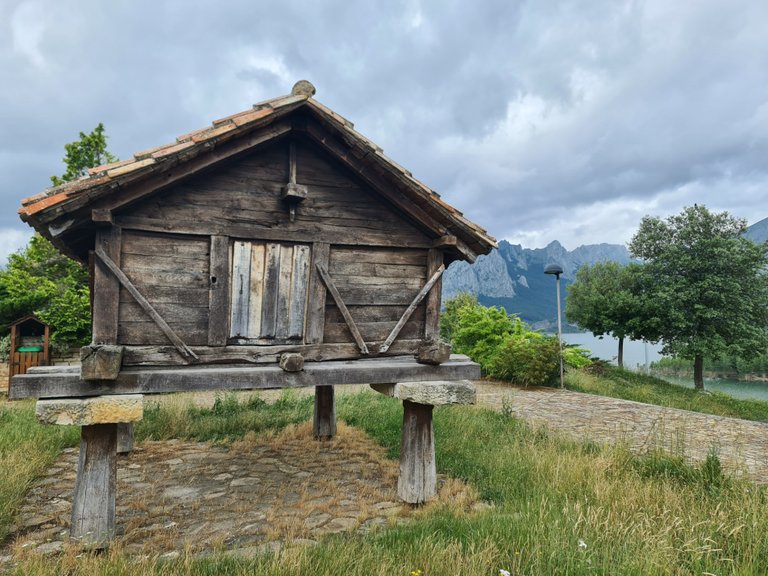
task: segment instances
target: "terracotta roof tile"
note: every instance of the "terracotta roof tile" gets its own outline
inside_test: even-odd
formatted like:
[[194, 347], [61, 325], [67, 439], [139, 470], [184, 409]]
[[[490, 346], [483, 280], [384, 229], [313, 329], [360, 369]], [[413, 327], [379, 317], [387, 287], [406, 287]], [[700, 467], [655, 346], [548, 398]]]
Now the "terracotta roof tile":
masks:
[[173, 154], [189, 148], [195, 146], [195, 142], [188, 140], [188, 141], [181, 143], [170, 144], [157, 148], [155, 152], [152, 153], [152, 157], [156, 159], [160, 159]]
[[216, 137], [236, 129], [237, 127], [233, 122], [228, 124], [224, 124], [217, 127], [213, 127], [201, 132], [195, 133], [191, 135], [191, 140], [194, 142], [199, 143]]
[[131, 159], [121, 160], [88, 169], [88, 174], [91, 176], [101, 173], [117, 167], [123, 166], [130, 163], [134, 161], [132, 157]]
[[140, 169], [155, 163], [155, 159], [150, 157], [139, 161], [134, 161], [122, 166], [117, 167], [107, 171], [107, 176], [113, 179], [117, 177]]
[[263, 108], [261, 109], [256, 109], [245, 112], [232, 118], [232, 122], [239, 127], [244, 126], [250, 123], [273, 114], [273, 108]]

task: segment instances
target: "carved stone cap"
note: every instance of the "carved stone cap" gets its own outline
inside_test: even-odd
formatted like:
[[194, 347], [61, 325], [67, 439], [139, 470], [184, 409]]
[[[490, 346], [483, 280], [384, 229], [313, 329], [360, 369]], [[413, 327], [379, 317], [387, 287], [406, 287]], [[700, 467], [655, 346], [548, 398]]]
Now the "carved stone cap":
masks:
[[316, 92], [314, 85], [310, 82], [306, 80], [300, 80], [294, 85], [292, 89], [291, 94], [295, 96], [300, 95], [309, 97], [313, 96]]

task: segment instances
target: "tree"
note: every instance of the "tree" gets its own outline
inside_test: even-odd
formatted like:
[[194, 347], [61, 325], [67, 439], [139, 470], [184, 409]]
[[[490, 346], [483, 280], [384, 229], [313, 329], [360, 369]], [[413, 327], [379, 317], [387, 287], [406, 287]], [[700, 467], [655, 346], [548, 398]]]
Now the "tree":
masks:
[[636, 296], [634, 287], [639, 265], [633, 264], [623, 266], [615, 262], [599, 262], [592, 265], [584, 265], [579, 268], [575, 280], [568, 288], [566, 303], [566, 319], [591, 332], [597, 337], [609, 334], [618, 339], [618, 365], [623, 368], [623, 346], [625, 337], [632, 336], [633, 321], [638, 315], [638, 306], [639, 300]]
[[88, 291], [88, 273], [81, 265], [58, 252], [49, 241], [35, 233], [26, 248], [10, 256], [6, 269], [0, 272], [0, 326], [4, 332], [14, 320], [25, 315], [35, 313], [44, 321], [52, 325], [55, 331], [53, 337], [55, 341], [69, 343], [82, 343], [90, 338], [90, 311]]
[[629, 246], [632, 255], [645, 260], [644, 288], [647, 299], [653, 301], [653, 309], [645, 311], [644, 329], [663, 341], [663, 352], [694, 360], [694, 382], [697, 389], [703, 390], [703, 362], [705, 356], [715, 356], [725, 353], [747, 359], [765, 352], [768, 344], [768, 243], [757, 244], [743, 237], [747, 221], [732, 217], [728, 212], [712, 213], [703, 206], [694, 205], [665, 220], [654, 217], [644, 217]]
[[[91, 322], [88, 272], [84, 267], [59, 252], [47, 239], [35, 233], [26, 248], [10, 256], [7, 267], [0, 271], [0, 329], [7, 330], [9, 324], [21, 316], [34, 313], [54, 328], [52, 339], [58, 342], [72, 344], [87, 343], [90, 339]], [[104, 126], [100, 123], [90, 134], [80, 133], [80, 140], [65, 145], [65, 156], [66, 172], [61, 176], [50, 176], [54, 185], [62, 184], [86, 174], [88, 168], [117, 160], [106, 148], [106, 137]]]
[[63, 160], [66, 166], [66, 172], [61, 176], [50, 176], [54, 187], [88, 174], [88, 169], [108, 163], [114, 162], [118, 159], [107, 150], [107, 138], [103, 124], [99, 123], [91, 133], [87, 134], [83, 132], [79, 132], [79, 140], [65, 144], [65, 156]]

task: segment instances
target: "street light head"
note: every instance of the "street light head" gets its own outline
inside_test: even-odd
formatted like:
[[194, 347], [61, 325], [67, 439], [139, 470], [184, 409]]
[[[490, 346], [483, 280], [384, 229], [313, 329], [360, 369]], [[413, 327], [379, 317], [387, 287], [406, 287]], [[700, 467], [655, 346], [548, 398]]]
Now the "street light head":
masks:
[[547, 274], [554, 275], [558, 277], [563, 273], [563, 268], [559, 264], [553, 263], [547, 265], [544, 270], [544, 273]]

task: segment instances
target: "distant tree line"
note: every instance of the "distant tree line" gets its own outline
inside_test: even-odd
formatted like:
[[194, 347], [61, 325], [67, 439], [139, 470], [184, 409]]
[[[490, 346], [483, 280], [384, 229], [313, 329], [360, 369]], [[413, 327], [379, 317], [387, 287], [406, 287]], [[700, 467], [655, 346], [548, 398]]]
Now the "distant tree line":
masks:
[[766, 354], [768, 347], [768, 242], [759, 244], [743, 237], [747, 221], [731, 216], [728, 212], [712, 213], [705, 206], [694, 205], [669, 218], [645, 217], [629, 244], [630, 253], [641, 262], [624, 266], [608, 262], [581, 267], [568, 291], [565, 316], [572, 322], [598, 336], [609, 334], [619, 339], [619, 365], [623, 365], [623, 342], [625, 338], [662, 343], [662, 353], [692, 361], [696, 389], [703, 389], [704, 359], [726, 356], [747, 360]]

